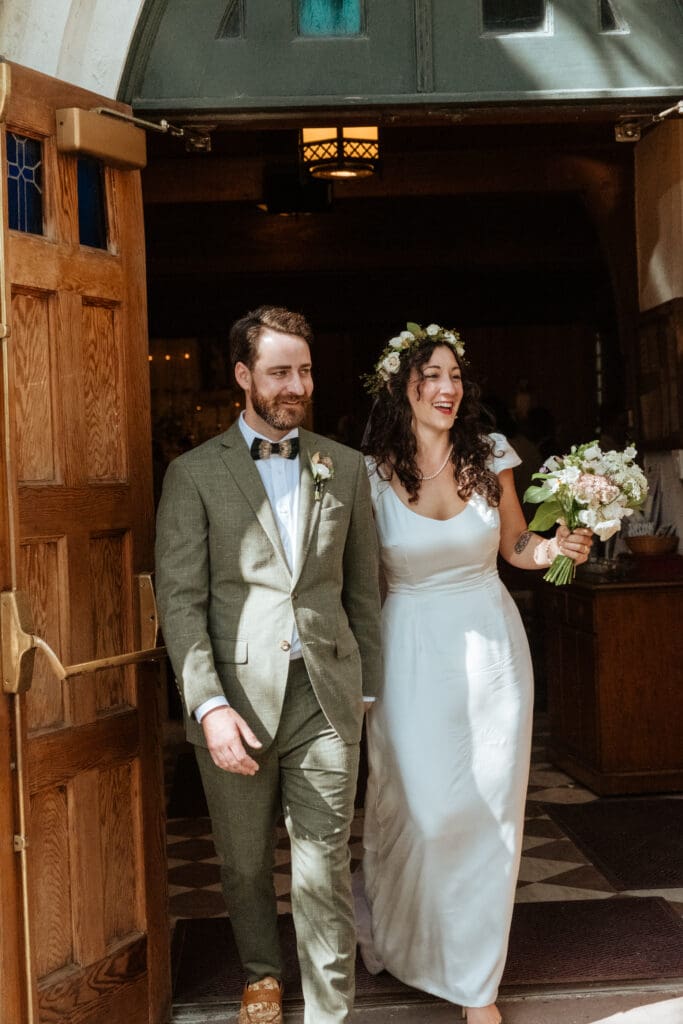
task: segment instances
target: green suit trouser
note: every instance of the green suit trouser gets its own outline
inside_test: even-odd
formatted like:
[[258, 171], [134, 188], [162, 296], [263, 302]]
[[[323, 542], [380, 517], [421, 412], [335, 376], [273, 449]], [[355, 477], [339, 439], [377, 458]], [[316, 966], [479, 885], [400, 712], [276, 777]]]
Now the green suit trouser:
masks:
[[222, 862], [221, 872], [223, 889], [242, 965], [250, 982], [268, 976], [282, 978], [282, 961], [277, 928], [277, 905], [273, 879], [275, 824], [282, 811], [291, 842], [292, 870], [291, 898], [305, 1006], [305, 1024], [338, 1024], [349, 1020], [354, 996], [355, 929], [350, 879], [350, 855], [348, 845], [358, 773], [359, 746], [344, 743], [327, 721], [316, 698], [302, 659], [291, 662], [280, 724], [273, 743], [262, 753], [250, 751], [260, 765], [257, 775], [249, 777], [226, 772], [215, 765], [207, 749], [196, 745], [195, 749], [212, 821], [215, 843]]

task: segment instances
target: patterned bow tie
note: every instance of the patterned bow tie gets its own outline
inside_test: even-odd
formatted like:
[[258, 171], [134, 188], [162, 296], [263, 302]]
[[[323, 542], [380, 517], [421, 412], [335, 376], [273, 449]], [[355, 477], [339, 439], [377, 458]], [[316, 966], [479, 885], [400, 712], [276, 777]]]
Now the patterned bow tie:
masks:
[[250, 450], [252, 458], [256, 461], [260, 459], [268, 459], [273, 455], [278, 455], [283, 458], [288, 459], [292, 459], [296, 458], [299, 452], [299, 438], [295, 437], [279, 442], [270, 442], [264, 439], [256, 437], [253, 441]]

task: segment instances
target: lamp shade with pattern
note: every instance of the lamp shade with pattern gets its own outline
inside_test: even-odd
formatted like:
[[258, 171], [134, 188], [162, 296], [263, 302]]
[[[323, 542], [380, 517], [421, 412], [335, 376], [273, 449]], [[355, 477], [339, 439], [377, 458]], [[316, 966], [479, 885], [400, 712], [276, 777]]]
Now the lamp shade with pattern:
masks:
[[379, 147], [378, 128], [374, 126], [355, 127], [302, 128], [300, 132], [300, 157], [302, 165], [315, 178], [342, 179], [371, 176], [379, 165]]

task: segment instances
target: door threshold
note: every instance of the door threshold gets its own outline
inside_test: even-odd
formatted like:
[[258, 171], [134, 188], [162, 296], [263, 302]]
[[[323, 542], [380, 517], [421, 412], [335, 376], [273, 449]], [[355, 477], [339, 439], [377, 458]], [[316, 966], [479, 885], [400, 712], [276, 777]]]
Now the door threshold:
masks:
[[[666, 995], [683, 998], [683, 978], [657, 981], [581, 984], [557, 986], [526, 986], [522, 989], [512, 987], [500, 989], [499, 1005], [570, 1000], [585, 1000], [624, 997], [639, 995]], [[393, 1020], [395, 1012], [397, 1024], [401, 1019], [401, 1011], [419, 1013], [429, 1020], [433, 1011], [435, 1022], [444, 1008], [452, 1015], [452, 1004], [419, 993], [412, 999], [360, 999], [356, 1001], [356, 1011], [371, 1018], [377, 1013], [391, 1011]], [[171, 1024], [232, 1024], [238, 1020], [239, 1000], [204, 1003], [185, 1003], [172, 1005]], [[303, 1009], [302, 1000], [293, 1000], [285, 1006], [286, 1016], [290, 1016], [295, 1024]]]

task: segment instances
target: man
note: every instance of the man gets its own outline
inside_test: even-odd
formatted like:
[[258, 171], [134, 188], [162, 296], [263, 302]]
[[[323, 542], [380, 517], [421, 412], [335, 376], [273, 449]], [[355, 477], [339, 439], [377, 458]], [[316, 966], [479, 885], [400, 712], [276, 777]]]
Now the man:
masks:
[[302, 315], [264, 305], [235, 323], [230, 334], [230, 354], [235, 376], [245, 395], [245, 410], [230, 430], [176, 459], [167, 470], [158, 516], [157, 559], [158, 599], [164, 635], [184, 703], [187, 735], [195, 747], [222, 864], [223, 888], [246, 980], [239, 1024], [281, 1023], [282, 971], [272, 870], [274, 823], [282, 810], [292, 845], [292, 904], [305, 1002], [305, 1024], [335, 1024], [349, 1019], [353, 996], [355, 937], [347, 845], [353, 811], [364, 700], [374, 695], [380, 679], [379, 611], [377, 549], [366, 469], [359, 453], [300, 428], [312, 396], [311, 329]]

